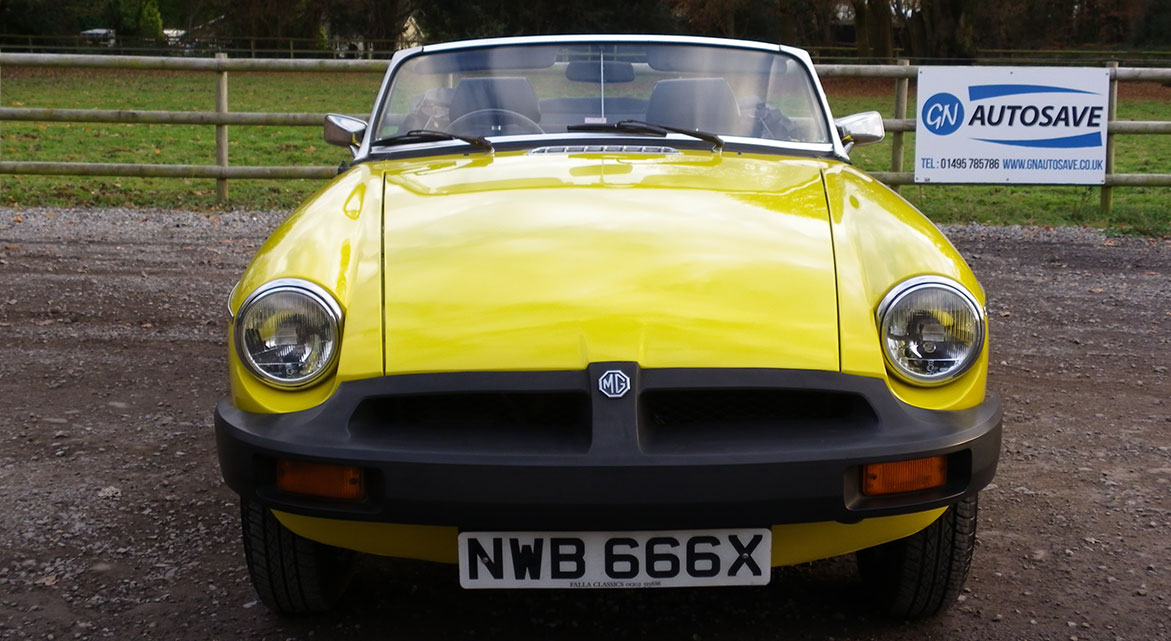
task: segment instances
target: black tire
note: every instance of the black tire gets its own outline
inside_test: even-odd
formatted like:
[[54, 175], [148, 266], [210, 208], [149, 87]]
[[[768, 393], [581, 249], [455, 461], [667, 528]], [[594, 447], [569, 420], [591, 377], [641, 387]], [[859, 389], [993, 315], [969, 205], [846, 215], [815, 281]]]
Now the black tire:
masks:
[[321, 544], [299, 536], [283, 526], [266, 507], [241, 500], [241, 515], [245, 556], [252, 584], [261, 601], [276, 613], [289, 615], [319, 613], [331, 609], [341, 597], [349, 583], [353, 572], [355, 552]]
[[954, 603], [961, 592], [969, 569], [974, 549], [978, 507], [977, 497], [971, 496], [953, 505], [928, 527], [914, 535], [857, 552], [859, 570], [868, 593], [880, 610], [892, 617], [911, 619], [933, 616]]

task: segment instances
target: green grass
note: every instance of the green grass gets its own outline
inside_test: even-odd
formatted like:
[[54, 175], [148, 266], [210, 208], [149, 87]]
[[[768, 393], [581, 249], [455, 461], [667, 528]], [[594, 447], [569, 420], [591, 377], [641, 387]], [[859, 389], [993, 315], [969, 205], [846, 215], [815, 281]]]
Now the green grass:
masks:
[[[11, 107], [49, 107], [75, 109], [125, 109], [193, 111], [214, 111], [215, 74], [188, 72], [5, 68], [0, 74], [0, 105]], [[215, 165], [215, 126], [5, 122], [0, 124], [0, 160], [151, 163]], [[0, 176], [0, 200], [2, 204], [28, 206], [111, 206], [215, 208], [215, 180], [105, 177]], [[232, 111], [368, 113], [382, 76], [378, 74], [230, 73], [229, 78], [229, 107]], [[350, 157], [346, 150], [324, 144], [321, 127], [230, 126], [229, 163], [235, 165], [336, 165]], [[231, 180], [230, 187], [231, 207], [262, 208], [292, 208], [321, 185], [320, 180]]]
[[[1099, 214], [1099, 188], [1014, 186], [913, 186], [904, 186], [900, 192], [936, 222], [983, 222], [993, 224], [1092, 225], [1127, 233], [1171, 235], [1171, 218], [1166, 209], [1171, 187], [1114, 188], [1114, 210], [1108, 219]], [[231, 204], [215, 203], [215, 180], [0, 175], [0, 204], [19, 206], [121, 206], [214, 209], [229, 207], [291, 209], [322, 184], [317, 180], [231, 180]], [[141, 72], [6, 67], [0, 71], [0, 106], [213, 111], [215, 75], [210, 73], [153, 71]], [[206, 126], [4, 122], [0, 124], [0, 160], [21, 160], [193, 164], [215, 164], [215, 128]], [[381, 79], [379, 74], [233, 73], [229, 75], [229, 101], [232, 111], [367, 113]], [[350, 157], [347, 151], [324, 144], [320, 127], [231, 126], [230, 161], [232, 165], [335, 165]], [[893, 81], [829, 79], [824, 83], [836, 116], [872, 109], [893, 116]], [[1171, 173], [1167, 136], [1118, 136], [1115, 170], [1120, 173]], [[1118, 118], [1136, 120], [1171, 120], [1171, 89], [1154, 83], [1123, 83]], [[863, 170], [890, 170], [890, 135], [883, 143], [855, 149], [851, 156]], [[914, 134], [905, 134], [904, 171], [913, 167]], [[915, 97], [910, 96], [909, 114], [914, 114]]]

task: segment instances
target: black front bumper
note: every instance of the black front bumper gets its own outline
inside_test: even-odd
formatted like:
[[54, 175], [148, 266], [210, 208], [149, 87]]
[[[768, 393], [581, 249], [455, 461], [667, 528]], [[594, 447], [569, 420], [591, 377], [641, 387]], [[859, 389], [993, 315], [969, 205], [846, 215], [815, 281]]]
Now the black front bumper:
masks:
[[[556, 530], [650, 529], [759, 526], [816, 521], [855, 522], [864, 518], [914, 512], [945, 506], [986, 486], [994, 476], [1000, 449], [1001, 409], [995, 396], [976, 407], [958, 411], [925, 410], [897, 401], [882, 380], [830, 372], [762, 369], [640, 369], [635, 362], [594, 363], [585, 371], [521, 372], [473, 372], [403, 375], [343, 383], [327, 402], [306, 411], [275, 415], [246, 413], [222, 401], [215, 412], [220, 467], [229, 486], [244, 497], [282, 511], [339, 519], [456, 526], [466, 529]], [[367, 497], [359, 502], [334, 501], [278, 492], [273, 483], [277, 458], [356, 465], [365, 469]], [[861, 464], [939, 455], [948, 456], [948, 481], [944, 487], [907, 494], [871, 497], [861, 494]], [[606, 372], [623, 372], [630, 388], [616, 398], [602, 393], [599, 384]]]

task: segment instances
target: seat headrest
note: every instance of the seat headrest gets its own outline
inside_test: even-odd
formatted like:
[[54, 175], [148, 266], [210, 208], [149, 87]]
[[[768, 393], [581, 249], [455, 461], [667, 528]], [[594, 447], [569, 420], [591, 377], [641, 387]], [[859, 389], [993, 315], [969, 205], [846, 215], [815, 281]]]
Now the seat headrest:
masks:
[[740, 129], [740, 112], [735, 95], [725, 79], [721, 78], [665, 79], [658, 82], [653, 89], [649, 101], [646, 118], [648, 122], [692, 129], [706, 130], [715, 133], [726, 133]]
[[522, 77], [495, 77], [493, 78], [463, 78], [456, 87], [450, 105], [449, 116], [452, 121], [466, 114], [485, 109], [501, 109], [519, 113], [534, 121], [541, 119], [536, 93], [527, 79]]

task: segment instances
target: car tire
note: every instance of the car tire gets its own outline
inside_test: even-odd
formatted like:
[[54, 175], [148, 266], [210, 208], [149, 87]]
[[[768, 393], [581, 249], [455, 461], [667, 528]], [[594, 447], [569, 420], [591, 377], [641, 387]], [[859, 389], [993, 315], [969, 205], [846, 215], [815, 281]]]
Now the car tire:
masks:
[[255, 503], [241, 501], [241, 514], [245, 557], [251, 580], [261, 602], [277, 613], [290, 615], [318, 613], [331, 609], [345, 592], [353, 573], [355, 552], [318, 543], [297, 535], [279, 522], [269, 509]]
[[874, 547], [860, 550], [857, 555], [859, 570], [867, 592], [881, 611], [892, 617], [911, 619], [932, 616], [954, 603], [962, 590], [969, 569], [975, 543], [978, 503], [975, 495], [952, 505], [931, 525], [911, 536]]

